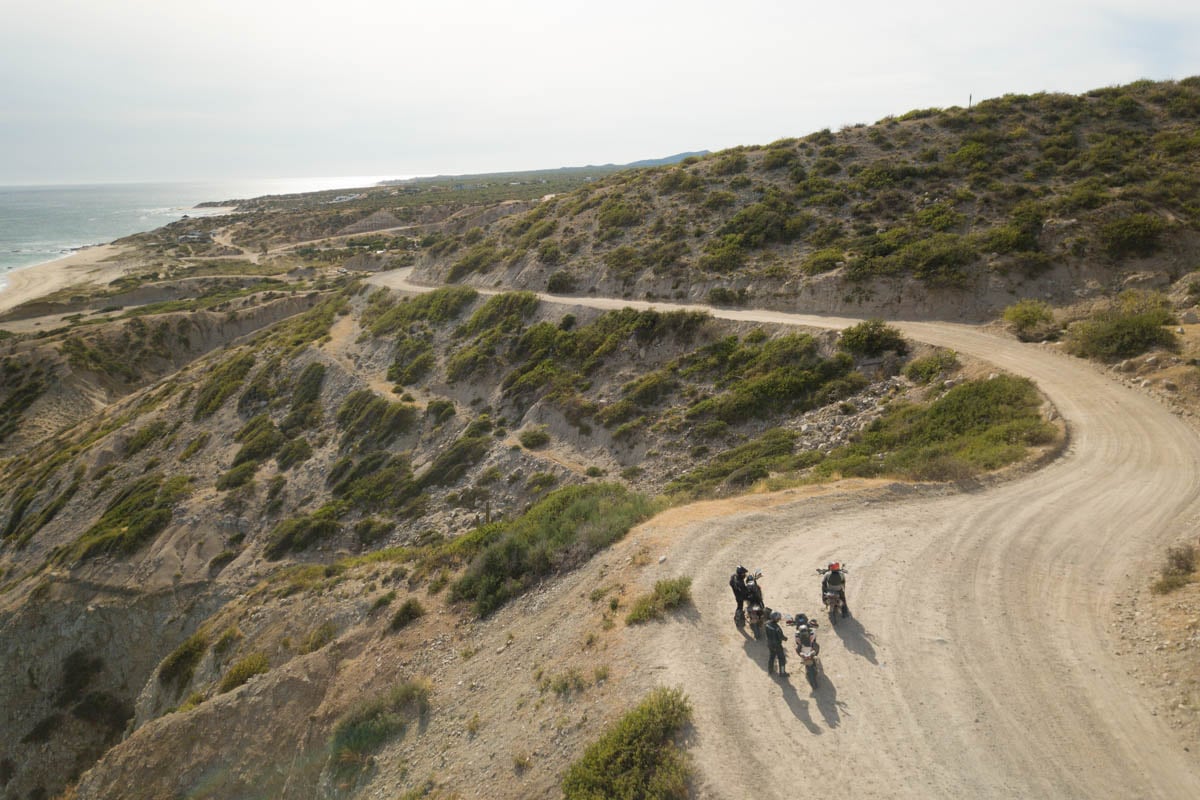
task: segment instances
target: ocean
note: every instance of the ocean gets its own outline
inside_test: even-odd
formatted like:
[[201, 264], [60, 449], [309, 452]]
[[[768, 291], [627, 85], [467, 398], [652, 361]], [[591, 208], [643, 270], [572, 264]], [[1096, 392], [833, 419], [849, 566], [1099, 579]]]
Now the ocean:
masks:
[[251, 198], [271, 194], [284, 194], [369, 186], [388, 178], [376, 176], [346, 176], [326, 178], [270, 179], [216, 182], [136, 183], [37, 186], [0, 186], [0, 290], [6, 285], [4, 276], [11, 270], [59, 259], [84, 246], [105, 243], [130, 234], [151, 230], [186, 216], [201, 216], [215, 212], [193, 207], [201, 202]]

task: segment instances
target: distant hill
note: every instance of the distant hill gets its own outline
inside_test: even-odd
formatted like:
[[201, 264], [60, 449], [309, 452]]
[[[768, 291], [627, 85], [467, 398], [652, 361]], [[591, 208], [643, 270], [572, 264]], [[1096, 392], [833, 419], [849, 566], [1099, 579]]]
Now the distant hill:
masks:
[[890, 315], [988, 318], [1022, 295], [1066, 303], [1128, 284], [1162, 288], [1193, 269], [1200, 258], [1200, 76], [1173, 82], [1144, 82], [1072, 94], [1005, 95], [968, 108], [922, 109], [863, 125], [684, 158], [672, 164], [616, 172], [478, 232], [438, 243], [438, 256], [418, 265], [425, 279], [494, 283], [499, 269], [510, 286], [537, 289], [553, 286], [642, 298], [661, 297], [699, 301], [733, 296], [750, 305]]
[[680, 153], [657, 159], [648, 159], [629, 163], [623, 166], [628, 168], [651, 167], [664, 166], [678, 163], [687, 158], [708, 155], [711, 151], [705, 150]]

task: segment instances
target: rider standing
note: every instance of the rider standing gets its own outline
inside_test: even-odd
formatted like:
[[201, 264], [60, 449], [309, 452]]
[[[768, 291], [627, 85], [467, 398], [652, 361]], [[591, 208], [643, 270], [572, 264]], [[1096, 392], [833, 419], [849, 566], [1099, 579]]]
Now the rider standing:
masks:
[[786, 666], [786, 653], [782, 643], [787, 640], [779, 623], [782, 615], [777, 611], [772, 613], [769, 620], [765, 626], [765, 630], [769, 651], [767, 670], [768, 674], [772, 673], [776, 660], [778, 661], [778, 675], [787, 677]]
[[737, 602], [737, 610], [735, 616], [740, 616], [744, 614], [744, 603], [747, 598], [746, 578], [748, 571], [744, 566], [739, 565], [736, 569], [735, 573], [731, 575], [729, 582], [732, 591]]
[[846, 577], [839, 562], [833, 562], [828, 564], [827, 570], [822, 581], [822, 599], [824, 599], [824, 594], [832, 592], [837, 593], [842, 603], [842, 617], [849, 616], [849, 611], [845, 593]]

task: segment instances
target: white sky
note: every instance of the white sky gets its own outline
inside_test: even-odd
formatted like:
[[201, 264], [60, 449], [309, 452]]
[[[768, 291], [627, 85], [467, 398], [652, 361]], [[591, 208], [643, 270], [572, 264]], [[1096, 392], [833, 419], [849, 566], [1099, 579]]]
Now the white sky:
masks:
[[1141, 79], [1177, 79], [1200, 73], [1200, 2], [1172, 0], [1015, 0], [996, 2], [743, 0], [739, 2], [626, 0], [575, 3], [564, 0], [389, 0], [0, 0], [0, 184], [66, 182], [457, 173], [627, 162], [684, 151], [763, 143], [930, 106], [952, 106], [1012, 92], [1079, 91]]

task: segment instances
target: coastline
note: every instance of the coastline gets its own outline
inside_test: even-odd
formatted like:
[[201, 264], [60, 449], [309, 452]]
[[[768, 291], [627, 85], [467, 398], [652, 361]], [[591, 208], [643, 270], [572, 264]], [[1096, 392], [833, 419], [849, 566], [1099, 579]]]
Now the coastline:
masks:
[[49, 295], [68, 287], [85, 284], [105, 284], [124, 274], [127, 265], [120, 261], [107, 261], [112, 257], [125, 252], [125, 247], [111, 243], [86, 247], [62, 258], [6, 272], [3, 277], [7, 285], [0, 289], [0, 314], [4, 314], [23, 304]]

